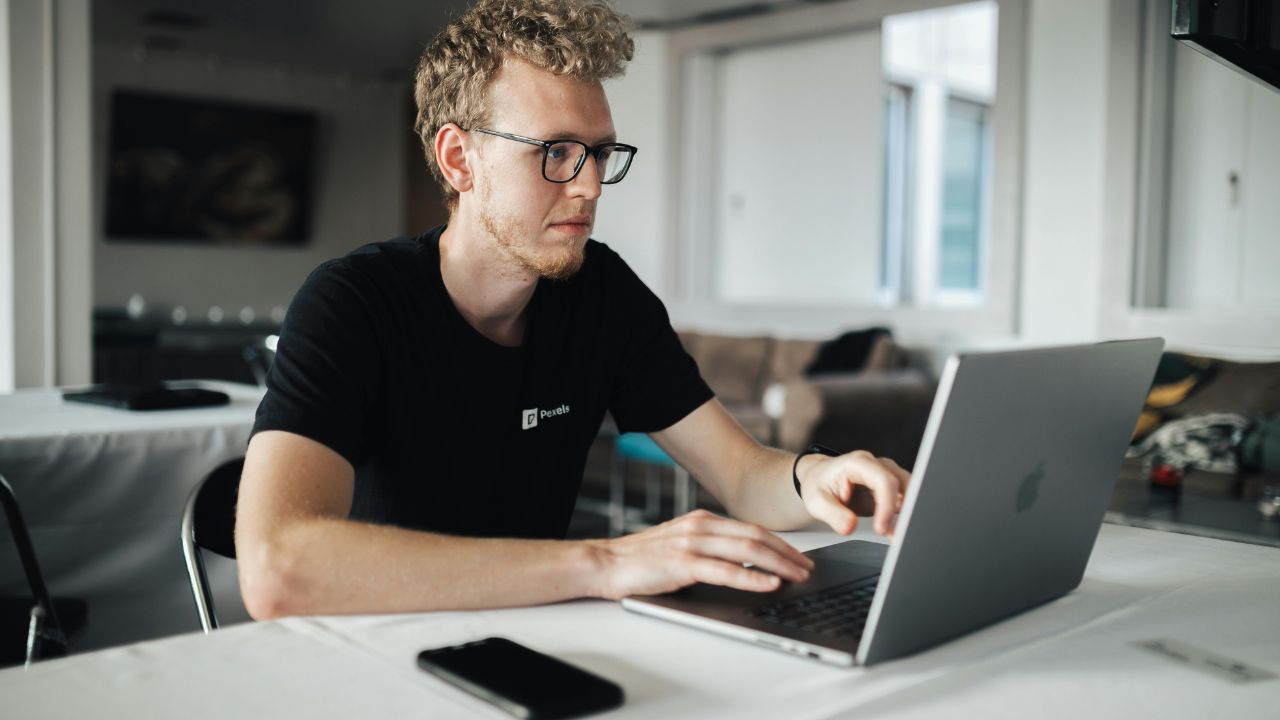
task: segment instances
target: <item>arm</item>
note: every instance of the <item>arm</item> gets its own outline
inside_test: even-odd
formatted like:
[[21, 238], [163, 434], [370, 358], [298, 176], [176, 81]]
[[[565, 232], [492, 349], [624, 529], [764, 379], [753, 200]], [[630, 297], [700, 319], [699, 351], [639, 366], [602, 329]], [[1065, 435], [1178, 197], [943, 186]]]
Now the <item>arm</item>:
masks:
[[290, 615], [401, 612], [529, 605], [585, 596], [612, 598], [669, 591], [700, 581], [754, 590], [770, 590], [778, 587], [778, 577], [741, 566], [745, 562], [795, 581], [804, 580], [812, 563], [780, 539], [757, 527], [696, 512], [635, 535], [617, 539], [574, 542], [455, 537], [347, 520], [355, 488], [352, 465], [327, 446], [282, 430], [255, 434], [248, 449], [237, 509], [236, 539], [241, 591], [247, 609], [256, 620]]
[[845, 536], [856, 528], [858, 515], [874, 516], [874, 530], [883, 535], [892, 535], [895, 514], [899, 511], [911, 476], [889, 458], [878, 458], [864, 451], [855, 451], [836, 458], [807, 454], [796, 469], [802, 485], [803, 501], [795, 492], [791, 471], [797, 455], [758, 444], [727, 412], [714, 397], [671, 427], [652, 435], [655, 441], [694, 476], [734, 517], [775, 530], [795, 530], [820, 519]]

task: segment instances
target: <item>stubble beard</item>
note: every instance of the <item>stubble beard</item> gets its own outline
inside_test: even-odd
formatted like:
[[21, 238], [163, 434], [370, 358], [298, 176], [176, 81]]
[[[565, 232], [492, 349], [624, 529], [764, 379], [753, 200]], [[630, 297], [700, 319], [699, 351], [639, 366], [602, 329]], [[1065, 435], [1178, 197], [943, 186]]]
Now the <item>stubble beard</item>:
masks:
[[[547, 252], [530, 251], [519, 240], [524, 234], [512, 218], [499, 218], [486, 208], [480, 214], [481, 225], [505, 254], [524, 271], [552, 280], [565, 280], [575, 275], [581, 268], [585, 255], [585, 241], [577, 238], [568, 238], [553, 251]], [[486, 207], [491, 207], [490, 203], [486, 202]]]

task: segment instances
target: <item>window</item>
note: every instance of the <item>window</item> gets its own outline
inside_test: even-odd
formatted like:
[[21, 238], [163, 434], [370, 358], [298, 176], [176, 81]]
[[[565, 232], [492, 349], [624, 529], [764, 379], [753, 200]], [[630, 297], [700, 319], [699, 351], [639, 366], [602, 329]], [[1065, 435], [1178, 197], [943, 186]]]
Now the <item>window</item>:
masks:
[[777, 327], [793, 333], [815, 333], [862, 323], [888, 322], [909, 333], [1009, 332], [1014, 326], [1022, 119], [1020, 101], [1025, 11], [1023, 0], [984, 0], [891, 14], [900, 5], [848, 2], [805, 6], [760, 17], [674, 31], [667, 50], [680, 82], [672, 89], [671, 218], [669, 306], [678, 322], [725, 327]]
[[980, 277], [981, 255], [985, 230], [984, 224], [986, 160], [987, 109], [984, 105], [952, 98], [947, 103], [944, 158], [942, 168], [943, 178], [938, 289], [954, 291], [977, 291], [981, 289]]

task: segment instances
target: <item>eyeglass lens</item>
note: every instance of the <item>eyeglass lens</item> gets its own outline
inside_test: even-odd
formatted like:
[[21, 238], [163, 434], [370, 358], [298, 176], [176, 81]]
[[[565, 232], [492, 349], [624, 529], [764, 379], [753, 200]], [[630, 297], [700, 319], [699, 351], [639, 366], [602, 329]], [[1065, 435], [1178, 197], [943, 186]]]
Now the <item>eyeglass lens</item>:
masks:
[[[574, 177], [587, 150], [585, 145], [574, 142], [560, 142], [552, 145], [547, 149], [544, 170], [547, 179], [559, 182], [566, 182]], [[631, 153], [624, 149], [605, 146], [597, 151], [597, 169], [602, 183], [617, 182], [626, 172]]]

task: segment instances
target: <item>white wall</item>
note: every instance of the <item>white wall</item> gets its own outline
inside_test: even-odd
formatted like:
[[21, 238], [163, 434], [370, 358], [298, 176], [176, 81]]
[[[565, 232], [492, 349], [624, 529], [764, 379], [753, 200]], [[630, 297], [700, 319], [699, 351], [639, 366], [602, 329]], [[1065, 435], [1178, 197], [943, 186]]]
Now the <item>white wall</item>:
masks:
[[[308, 272], [321, 262], [367, 242], [381, 241], [404, 232], [406, 143], [416, 142], [406, 123], [403, 86], [295, 72], [229, 61], [211, 64], [202, 57], [164, 55], [139, 59], [129, 49], [101, 47], [94, 50], [95, 219], [91, 229], [94, 240], [95, 305], [123, 305], [135, 293], [142, 295], [149, 307], [183, 305], [194, 318], [204, 316], [210, 306], [219, 305], [231, 319], [246, 305], [260, 318], [269, 316], [273, 308], [286, 306]], [[312, 240], [299, 248], [245, 248], [191, 244], [129, 243], [104, 238], [103, 202], [111, 91], [117, 88], [139, 89], [313, 110], [319, 117], [317, 179], [313, 191]]]
[[603, 187], [593, 237], [615, 249], [656, 294], [663, 295], [666, 239], [666, 179], [669, 146], [667, 76], [667, 36], [661, 32], [637, 32], [635, 36], [636, 52], [623, 77], [607, 81], [605, 86], [619, 140], [639, 148], [627, 177], [619, 184]]
[[1038, 343], [1096, 340], [1099, 332], [1104, 231], [1104, 209], [1109, 0], [1032, 0], [1029, 10], [1026, 136], [1021, 276], [1020, 329], [1023, 340]]
[[1233, 310], [1241, 306], [1280, 308], [1280, 243], [1274, 242], [1280, 221], [1280, 94], [1180, 43], [1174, 46], [1174, 75], [1171, 112], [1173, 152], [1170, 161], [1167, 302], [1169, 307]]
[[90, 358], [90, 243], [85, 227], [90, 205], [87, 170], [89, 59], [89, 0], [10, 0], [3, 7], [6, 28], [0, 40], [4, 55], [3, 72], [7, 106], [0, 115], [7, 155], [0, 164], [3, 172], [0, 243], [0, 294], [0, 389], [88, 382]]
[[716, 57], [714, 233], [714, 294], [721, 302], [791, 304], [835, 303], [876, 304], [879, 292], [883, 174], [883, 115], [880, 31], [874, 29], [776, 44], [735, 49]]
[[0, 53], [0, 393], [11, 392], [15, 387], [15, 333], [14, 256], [12, 212], [13, 208], [13, 187], [11, 99], [9, 36], [9, 0], [0, 0], [0, 34], [6, 51]]

